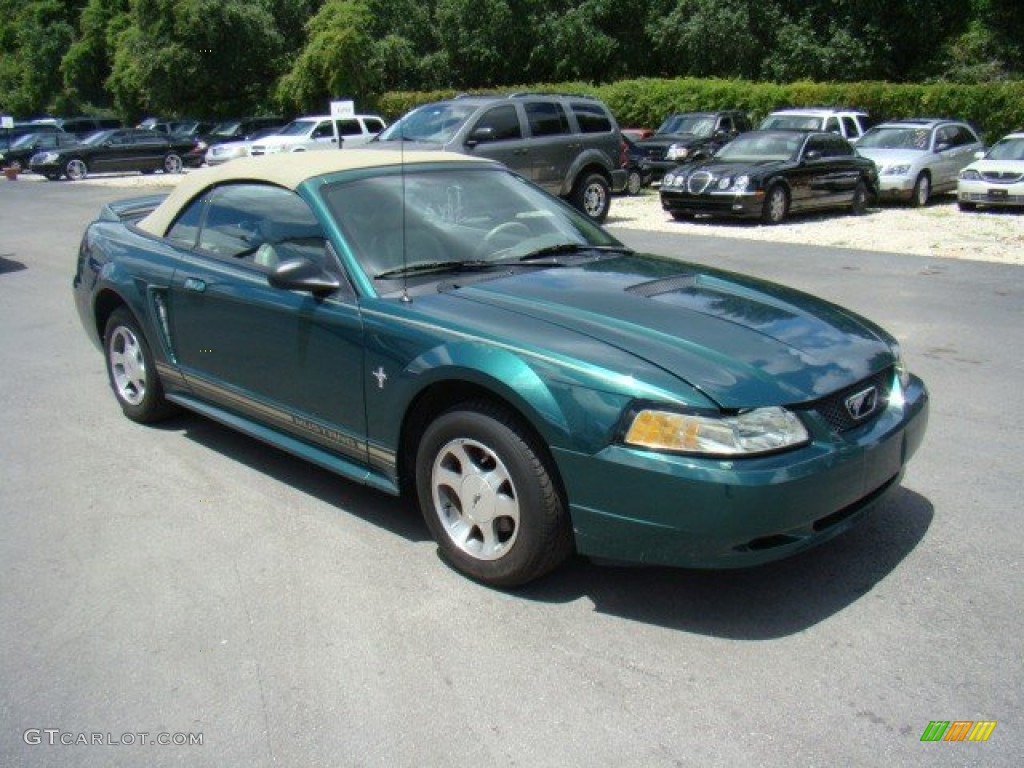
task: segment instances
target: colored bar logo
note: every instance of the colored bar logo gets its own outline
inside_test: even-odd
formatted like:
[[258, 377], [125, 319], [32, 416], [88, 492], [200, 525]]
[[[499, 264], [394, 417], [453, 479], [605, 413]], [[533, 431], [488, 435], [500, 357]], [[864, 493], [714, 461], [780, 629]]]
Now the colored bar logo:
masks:
[[950, 741], [987, 741], [998, 723], [994, 721], [930, 721], [920, 738], [921, 742]]

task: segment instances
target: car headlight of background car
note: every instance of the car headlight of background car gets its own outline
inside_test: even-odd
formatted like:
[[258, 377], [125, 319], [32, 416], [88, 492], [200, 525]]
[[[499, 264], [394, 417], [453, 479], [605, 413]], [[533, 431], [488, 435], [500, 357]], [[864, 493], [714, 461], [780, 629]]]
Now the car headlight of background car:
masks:
[[981, 174], [976, 169], [969, 168], [962, 170], [959, 176], [960, 179], [970, 181], [980, 181], [982, 178]]
[[911, 168], [910, 164], [899, 164], [893, 165], [883, 166], [880, 171], [882, 175], [893, 176], [905, 176], [909, 174]]
[[679, 160], [686, 159], [689, 154], [689, 150], [687, 147], [674, 144], [668, 148], [666, 155], [667, 159], [674, 160]]
[[809, 434], [797, 414], [780, 407], [763, 407], [732, 415], [679, 411], [645, 404], [633, 410], [624, 431], [623, 441], [627, 445], [657, 451], [705, 455], [709, 457], [727, 457], [750, 456], [772, 452], [803, 445], [809, 441]]

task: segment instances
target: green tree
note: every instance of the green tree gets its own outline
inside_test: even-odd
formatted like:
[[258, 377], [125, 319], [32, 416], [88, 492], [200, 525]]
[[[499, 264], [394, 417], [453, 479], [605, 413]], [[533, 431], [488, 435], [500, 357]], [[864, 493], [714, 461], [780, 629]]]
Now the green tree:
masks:
[[113, 98], [105, 84], [111, 73], [117, 36], [129, 23], [129, 0], [89, 0], [80, 15], [77, 36], [61, 60], [60, 68], [65, 98], [77, 110], [113, 107]]

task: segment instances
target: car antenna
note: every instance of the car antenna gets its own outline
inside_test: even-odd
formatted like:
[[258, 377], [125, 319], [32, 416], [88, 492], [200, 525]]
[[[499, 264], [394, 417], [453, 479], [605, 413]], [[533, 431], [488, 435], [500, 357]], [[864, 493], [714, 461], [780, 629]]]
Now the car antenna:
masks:
[[399, 117], [400, 174], [401, 184], [401, 209], [402, 213], [401, 230], [402, 276], [402, 293], [400, 301], [404, 303], [412, 303], [408, 293], [407, 244], [406, 209], [406, 180], [405, 175], [404, 152], [405, 137], [404, 132], [404, 121]]

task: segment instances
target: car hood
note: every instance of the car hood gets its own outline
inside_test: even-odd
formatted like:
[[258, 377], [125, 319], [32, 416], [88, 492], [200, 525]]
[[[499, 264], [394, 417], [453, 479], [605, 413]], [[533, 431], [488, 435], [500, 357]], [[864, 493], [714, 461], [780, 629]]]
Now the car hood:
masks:
[[774, 172], [792, 163], [788, 160], [771, 160], [736, 162], [712, 159], [706, 162], [695, 165], [690, 171], [691, 174], [701, 171], [709, 172], [716, 177], [734, 176], [742, 174], [755, 175]]
[[[814, 401], [892, 365], [894, 341], [876, 325], [836, 306], [798, 291], [748, 277], [651, 256], [632, 256], [595, 261], [583, 265], [528, 271], [507, 278], [471, 283], [450, 293], [467, 302], [499, 308], [609, 345], [674, 375], [728, 409]], [[527, 345], [543, 344], [534, 323], [522, 323], [520, 342]], [[461, 315], [472, 318], [480, 310], [466, 309]], [[593, 350], [593, 344], [577, 346]]]
[[659, 134], [640, 141], [634, 142], [641, 147], [666, 147], [673, 144], [686, 145], [706, 141], [710, 138], [695, 135], [691, 133], [681, 133], [679, 134]]
[[974, 170], [984, 174], [1000, 173], [1005, 174], [1016, 174], [1024, 176], [1024, 161], [1016, 160], [997, 160], [983, 159], [981, 160], [976, 160], [968, 165], [964, 170]]

